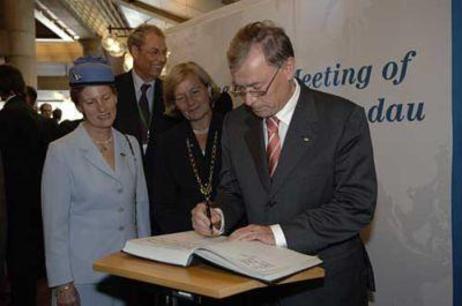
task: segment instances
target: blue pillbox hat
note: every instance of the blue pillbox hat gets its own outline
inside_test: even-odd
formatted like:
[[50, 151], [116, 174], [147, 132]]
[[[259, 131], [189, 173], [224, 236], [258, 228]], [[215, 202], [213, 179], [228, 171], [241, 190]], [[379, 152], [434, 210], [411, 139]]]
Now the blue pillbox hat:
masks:
[[91, 85], [110, 85], [115, 83], [114, 75], [111, 68], [108, 63], [105, 59], [101, 57], [91, 56], [84, 56], [86, 57], [81, 57], [74, 61], [74, 65], [69, 71], [69, 83], [70, 87], [77, 87]]

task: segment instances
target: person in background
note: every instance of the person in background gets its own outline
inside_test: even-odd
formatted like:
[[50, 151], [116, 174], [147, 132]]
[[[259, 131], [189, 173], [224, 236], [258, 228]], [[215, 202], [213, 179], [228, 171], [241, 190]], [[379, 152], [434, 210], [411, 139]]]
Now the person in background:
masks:
[[37, 92], [35, 88], [31, 86], [26, 86], [26, 91], [25, 100], [28, 105], [36, 112], [38, 113], [37, 100]]
[[58, 130], [58, 138], [59, 138], [70, 133], [71, 132], [76, 129], [83, 120], [84, 119], [77, 119], [71, 120], [65, 119], [67, 120], [63, 120], [59, 125]]
[[[363, 108], [343, 98], [309, 89], [294, 78], [295, 57], [292, 45], [284, 30], [267, 21], [250, 23], [239, 30], [230, 43], [227, 56], [233, 82], [235, 95], [242, 98], [244, 104], [227, 115], [224, 123], [222, 143], [223, 163], [216, 204], [220, 208], [212, 209], [211, 218], [207, 217], [205, 203], [199, 203], [193, 211], [193, 228], [203, 235], [217, 235], [221, 233], [231, 233], [230, 240], [255, 241], [287, 248], [307, 254], [319, 254], [326, 272], [324, 280], [289, 286], [281, 286], [255, 293], [253, 305], [283, 305], [368, 306], [368, 289], [374, 290], [372, 270], [365, 248], [358, 233], [370, 223], [373, 217], [377, 196], [377, 185], [371, 139], [367, 120]], [[233, 227], [243, 215], [247, 216], [249, 225], [232, 232]], [[210, 232], [210, 223], [215, 224]]]
[[[52, 117], [52, 108], [51, 104], [47, 103], [42, 103], [39, 108], [40, 114], [44, 117], [48, 119], [51, 119]], [[36, 95], [35, 97], [37, 97]]]
[[[154, 172], [152, 159], [158, 136], [178, 122], [164, 115], [165, 110], [160, 75], [167, 60], [167, 48], [164, 34], [156, 25], [142, 24], [131, 32], [127, 40], [128, 49], [133, 58], [133, 69], [116, 77], [116, 87], [118, 91], [118, 112], [113, 126], [124, 133], [135, 136], [142, 148], [144, 166], [147, 181], [150, 181]], [[153, 234], [158, 233], [158, 227], [151, 215], [151, 223]], [[149, 196], [152, 197], [152, 193], [148, 185]]]
[[215, 197], [216, 187], [218, 183], [218, 176], [221, 166], [221, 132], [223, 120], [223, 114], [214, 112], [213, 106], [220, 96], [218, 88], [205, 70], [194, 62], [186, 62], [174, 66], [163, 83], [164, 87], [164, 98], [167, 115], [183, 118], [182, 122], [163, 134], [162, 134], [158, 143], [154, 160], [154, 169], [153, 178], [151, 182], [153, 192], [152, 205], [153, 213], [162, 233], [171, 233], [181, 231], [192, 230], [191, 219], [191, 211], [197, 203], [207, 200], [212, 202]]
[[28, 306], [36, 304], [36, 287], [43, 261], [42, 230], [40, 204], [40, 180], [44, 154], [45, 142], [42, 136], [39, 116], [25, 101], [25, 83], [21, 73], [17, 68], [4, 63], [0, 68], [0, 97], [6, 102], [0, 113], [0, 148], [4, 170], [7, 229], [6, 254], [7, 271], [11, 286], [11, 306]]
[[56, 124], [59, 125], [60, 122], [62, 117], [62, 112], [60, 108], [55, 108], [52, 112], [52, 116], [53, 122], [54, 120]]
[[149, 206], [146, 185], [139, 146], [135, 138], [121, 133], [112, 127], [116, 114], [117, 97], [112, 70], [104, 59], [93, 57], [84, 57], [76, 60], [69, 73], [70, 97], [84, 117], [83, 122], [71, 133], [51, 143], [48, 150], [43, 172], [42, 193], [46, 264], [49, 286], [53, 288], [53, 305], [65, 306], [76, 305], [87, 306], [124, 305], [124, 300], [117, 297], [124, 291], [124, 286], [116, 282], [102, 290], [100, 287], [108, 284], [106, 274], [95, 272], [92, 268], [94, 261], [103, 256], [122, 249], [128, 239], [150, 236]]
[[[50, 117], [48, 117], [48, 113], [51, 112], [52, 107], [49, 103], [45, 103], [40, 106], [40, 111], [42, 115], [38, 117], [41, 126], [40, 130], [45, 140], [45, 147], [44, 151], [45, 154], [48, 143], [58, 138], [58, 124]], [[31, 86], [26, 86], [26, 91], [25, 100], [28, 105], [37, 113], [37, 92], [35, 88]]]

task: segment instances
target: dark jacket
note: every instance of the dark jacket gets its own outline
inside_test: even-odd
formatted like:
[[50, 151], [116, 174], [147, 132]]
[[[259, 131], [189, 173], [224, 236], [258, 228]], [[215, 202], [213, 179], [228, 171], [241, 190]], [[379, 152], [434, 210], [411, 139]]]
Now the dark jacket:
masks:
[[319, 254], [326, 270], [326, 277], [321, 281], [280, 287], [264, 291], [261, 302], [269, 301], [291, 306], [299, 305], [352, 306], [367, 305], [367, 288], [373, 288], [371, 268], [364, 246], [359, 237], [359, 232], [371, 222], [376, 204], [377, 185], [371, 140], [367, 120], [363, 108], [342, 98], [312, 90], [301, 84], [301, 91], [283, 145], [278, 165], [272, 177], [269, 176], [263, 133], [263, 121], [243, 105], [228, 115], [224, 123], [222, 140], [223, 160], [217, 202], [223, 210], [226, 228], [228, 232], [242, 215], [246, 215], [250, 224], [270, 225], [280, 224], [289, 248], [307, 254]]
[[[194, 175], [186, 143], [188, 138], [192, 146], [191, 152], [196, 163], [197, 169], [203, 184], [208, 181], [212, 155], [215, 155], [212, 184], [212, 200], [214, 199], [219, 178], [219, 172], [221, 168], [221, 134], [223, 119], [222, 114], [214, 114], [209, 129], [206, 148], [204, 157], [188, 121], [184, 121], [161, 136], [154, 160], [155, 171], [153, 177], [152, 183], [153, 196], [152, 201], [155, 218], [160, 227], [162, 233], [169, 233], [192, 230], [191, 217], [191, 211], [196, 204], [205, 200], [199, 189], [199, 185]], [[212, 153], [215, 148], [215, 154]]]
[[21, 96], [15, 96], [6, 103], [0, 113], [0, 147], [4, 169], [7, 218], [7, 250], [8, 268], [11, 273], [28, 273], [32, 275], [38, 270], [43, 269], [43, 240], [41, 219], [40, 192], [41, 175], [47, 142], [40, 118], [25, 102]]

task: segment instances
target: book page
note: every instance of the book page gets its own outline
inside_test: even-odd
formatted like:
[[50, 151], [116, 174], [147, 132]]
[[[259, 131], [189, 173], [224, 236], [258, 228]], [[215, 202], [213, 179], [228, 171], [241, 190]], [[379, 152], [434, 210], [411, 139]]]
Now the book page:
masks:
[[204, 246], [221, 242], [227, 239], [223, 236], [217, 237], [209, 237], [203, 236], [193, 231], [189, 231], [187, 232], [183, 232], [171, 234], [148, 237], [150, 238], [146, 241], [153, 246], [172, 249], [177, 250], [192, 250], [196, 248]]
[[123, 250], [124, 252], [141, 257], [166, 263], [184, 266], [190, 265], [191, 260], [191, 256], [195, 248], [218, 243], [224, 241], [227, 237], [217, 237], [213, 238], [202, 236], [192, 231], [184, 232], [148, 237], [144, 238], [134, 239], [127, 241]]
[[194, 253], [216, 264], [231, 270], [259, 279], [270, 282], [322, 263], [318, 257], [306, 255], [284, 248], [280, 248], [263, 244], [259, 242], [235, 241], [228, 241], [217, 245], [210, 245], [196, 249]]

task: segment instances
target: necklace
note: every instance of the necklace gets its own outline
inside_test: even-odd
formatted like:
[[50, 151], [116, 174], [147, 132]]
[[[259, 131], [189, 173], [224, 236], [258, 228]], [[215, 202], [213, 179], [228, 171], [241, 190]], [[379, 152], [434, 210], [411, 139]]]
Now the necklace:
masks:
[[194, 129], [194, 128], [192, 129], [194, 134], [198, 135], [202, 135], [208, 133], [209, 129], [209, 127], [201, 129]]
[[113, 139], [112, 134], [108, 139], [100, 141], [98, 140], [93, 140], [95, 144], [96, 144], [98, 148], [101, 153], [104, 153], [109, 150], [110, 146], [112, 143]]
[[212, 186], [213, 174], [216, 160], [216, 156], [218, 137], [218, 131], [215, 131], [213, 142], [212, 150], [212, 154], [209, 167], [209, 172], [208, 181], [203, 183], [200, 176], [195, 159], [192, 152], [192, 144], [188, 136], [186, 139], [186, 144], [191, 165], [195, 178], [199, 186], [199, 192], [203, 195], [206, 202], [209, 203], [212, 192]]

